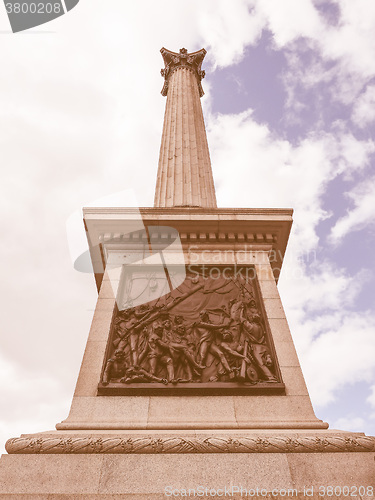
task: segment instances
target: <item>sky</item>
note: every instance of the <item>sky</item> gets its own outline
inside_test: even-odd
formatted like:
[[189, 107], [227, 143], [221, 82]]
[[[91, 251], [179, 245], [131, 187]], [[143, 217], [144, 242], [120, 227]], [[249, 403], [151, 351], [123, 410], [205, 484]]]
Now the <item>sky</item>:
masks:
[[0, 120], [2, 272], [1, 286], [0, 389], [0, 446], [11, 436], [54, 429], [54, 425], [67, 417], [98, 293], [92, 275], [73, 270], [65, 224], [76, 211], [100, 199], [132, 188], [140, 206], [152, 206], [165, 104], [160, 92], [162, 85], [160, 48], [197, 50], [206, 48], [203, 108], [219, 207], [281, 207], [294, 209], [294, 222], [278, 286], [316, 415], [334, 428], [375, 434], [375, 283], [373, 249], [374, 242], [375, 182], [375, 3], [371, 0], [158, 0], [93, 0], [80, 2], [70, 13], [37, 28], [13, 35], [4, 9], [0, 8]]

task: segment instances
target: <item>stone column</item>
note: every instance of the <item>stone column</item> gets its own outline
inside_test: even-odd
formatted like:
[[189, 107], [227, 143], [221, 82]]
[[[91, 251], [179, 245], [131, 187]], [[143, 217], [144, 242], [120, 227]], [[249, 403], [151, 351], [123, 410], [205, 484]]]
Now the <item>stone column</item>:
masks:
[[162, 71], [165, 80], [162, 92], [167, 98], [160, 152], [154, 207], [162, 207], [183, 206], [213, 208], [217, 206], [208, 146], [200, 98], [204, 94], [200, 82], [205, 73], [200, 68], [206, 52], [204, 49], [194, 53], [188, 54], [186, 49], [181, 49], [179, 54], [163, 49], [161, 51], [166, 66]]

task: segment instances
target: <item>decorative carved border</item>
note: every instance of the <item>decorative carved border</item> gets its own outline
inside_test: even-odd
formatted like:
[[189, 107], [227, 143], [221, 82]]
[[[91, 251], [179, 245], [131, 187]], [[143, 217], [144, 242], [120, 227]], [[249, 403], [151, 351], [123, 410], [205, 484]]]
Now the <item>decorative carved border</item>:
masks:
[[272, 437], [225, 437], [205, 436], [179, 437], [175, 436], [145, 437], [80, 437], [63, 438], [59, 437], [42, 437], [34, 438], [30, 437], [10, 438], [6, 444], [6, 451], [10, 454], [179, 454], [202, 453], [297, 453], [352, 452], [375, 452], [375, 437], [367, 436], [330, 436], [325, 438], [314, 436], [298, 438], [280, 435]]

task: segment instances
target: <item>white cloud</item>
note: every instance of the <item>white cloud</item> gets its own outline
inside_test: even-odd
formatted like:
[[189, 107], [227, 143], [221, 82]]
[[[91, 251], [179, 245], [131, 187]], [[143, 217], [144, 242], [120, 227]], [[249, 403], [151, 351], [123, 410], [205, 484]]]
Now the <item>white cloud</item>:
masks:
[[[224, 206], [291, 206], [295, 208], [295, 233], [301, 249], [306, 252], [317, 246], [316, 225], [329, 215], [322, 207], [321, 197], [328, 183], [341, 173], [349, 174], [361, 170], [367, 165], [375, 145], [370, 141], [360, 141], [348, 132], [338, 131], [334, 134], [322, 132], [311, 134], [295, 145], [271, 133], [266, 125], [257, 123], [252, 117], [251, 110], [235, 115], [226, 115], [210, 116], [207, 122], [209, 140], [219, 203]], [[246, 187], [239, 190], [239, 184]]]
[[303, 353], [305, 376], [307, 380], [311, 397], [317, 406], [323, 406], [335, 400], [335, 391], [347, 385], [362, 381], [369, 383], [374, 380], [375, 372], [375, 359], [373, 354], [375, 350], [375, 317], [369, 313], [357, 313], [350, 311], [342, 311], [332, 319], [332, 315], [320, 315], [318, 321], [311, 320], [304, 326], [312, 331], [320, 330], [320, 335], [314, 339]]
[[375, 41], [373, 35], [375, 28], [375, 4], [370, 0], [361, 0], [354, 2], [350, 0], [341, 0], [336, 2], [339, 13], [339, 22], [335, 24], [328, 23], [324, 14], [319, 13], [312, 0], [289, 0], [285, 3], [274, 0], [266, 0], [256, 4], [259, 11], [266, 20], [266, 26], [272, 31], [275, 49], [284, 51], [290, 68], [284, 74], [284, 80], [289, 96], [288, 103], [295, 111], [304, 106], [297, 97], [297, 89], [310, 88], [330, 81], [330, 91], [332, 98], [351, 106], [371, 78], [375, 75], [375, 60], [373, 56], [375, 49]]
[[284, 0], [282, 3], [277, 0], [263, 0], [257, 3], [257, 7], [266, 19], [268, 28], [273, 32], [275, 44], [278, 48], [282, 48], [301, 37], [317, 38], [322, 31], [323, 26], [318, 14], [311, 0]]
[[[371, 388], [371, 393], [369, 397], [368, 396], [367, 401], [374, 409], [375, 411], [375, 385], [372, 385]], [[375, 412], [374, 414], [374, 419], [375, 417]]]
[[375, 376], [375, 361], [373, 355], [375, 351], [375, 315], [371, 312], [358, 312], [355, 307], [356, 300], [364, 285], [371, 277], [369, 271], [364, 269], [355, 275], [350, 275], [347, 270], [339, 268], [325, 257], [323, 249], [316, 248], [316, 253], [312, 252], [307, 257], [297, 252], [293, 254], [295, 235], [292, 236], [280, 280], [279, 288], [303, 371], [312, 400], [317, 407], [322, 407], [335, 400], [338, 390], [359, 381], [371, 382]]
[[354, 205], [353, 209], [349, 210], [347, 214], [339, 219], [331, 230], [330, 238], [333, 243], [339, 243], [349, 232], [356, 231], [363, 229], [366, 225], [375, 223], [374, 217], [375, 211], [375, 198], [374, 194], [375, 190], [375, 178], [372, 178], [358, 185], [350, 192], [345, 194], [351, 200]]
[[372, 35], [375, 25], [375, 4], [370, 0], [359, 0], [354, 3], [349, 0], [340, 0], [337, 4], [340, 9], [340, 21], [336, 29], [328, 30], [327, 36], [320, 40], [324, 55], [336, 59], [342, 59], [346, 66], [347, 70], [357, 72], [365, 77], [375, 73], [375, 62], [372, 54], [375, 47], [375, 43]]
[[16, 360], [12, 362], [2, 356], [0, 362], [0, 378], [3, 382], [0, 389], [0, 399], [3, 403], [2, 406], [0, 426], [0, 452], [3, 452], [3, 446], [6, 440], [21, 433], [39, 432], [53, 429], [56, 422], [62, 419], [62, 415], [67, 413], [71, 396], [63, 387], [67, 383], [55, 378], [46, 376], [46, 364], [42, 366], [39, 373], [34, 370], [26, 368], [23, 363]]
[[335, 421], [331, 426], [333, 429], [337, 429], [355, 432], [359, 432], [364, 430], [363, 429], [365, 424], [365, 420], [363, 418], [354, 416], [345, 416], [347, 417], [342, 417]]
[[352, 115], [352, 119], [357, 126], [363, 128], [375, 120], [375, 85], [371, 85], [367, 87], [365, 92], [359, 96], [354, 106]]
[[234, 3], [229, 0], [211, 0], [199, 3], [199, 29], [200, 33], [208, 47], [213, 52], [210, 57], [214, 59], [214, 67], [219, 66], [226, 66], [234, 64], [240, 60], [244, 54], [244, 50], [247, 45], [254, 45], [260, 37], [261, 33], [266, 21], [257, 8], [257, 2], [254, 0], [248, 0]]

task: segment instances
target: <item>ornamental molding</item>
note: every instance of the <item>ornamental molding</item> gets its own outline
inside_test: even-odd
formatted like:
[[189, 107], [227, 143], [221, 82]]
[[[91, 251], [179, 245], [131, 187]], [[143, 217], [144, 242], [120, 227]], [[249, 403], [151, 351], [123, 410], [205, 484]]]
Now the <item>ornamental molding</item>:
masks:
[[168, 92], [169, 79], [175, 70], [182, 68], [189, 70], [194, 74], [197, 80], [199, 94], [201, 98], [204, 94], [204, 92], [200, 81], [205, 77], [205, 71], [201, 69], [202, 62], [206, 54], [206, 50], [202, 49], [196, 52], [188, 53], [186, 48], [180, 49], [179, 53], [172, 52], [164, 48], [160, 50], [164, 61], [165, 67], [161, 70], [161, 74], [164, 78], [164, 84], [161, 93], [165, 97]]
[[10, 454], [179, 454], [202, 453], [298, 453], [375, 452], [375, 437], [350, 435], [345, 437], [341, 436], [334, 436], [322, 437], [318, 436], [298, 437], [280, 436], [235, 437], [197, 436], [191, 437], [165, 436], [153, 437], [149, 436], [139, 437], [71, 437], [67, 438], [59, 437], [22, 437], [9, 439], [6, 444], [6, 451]]

